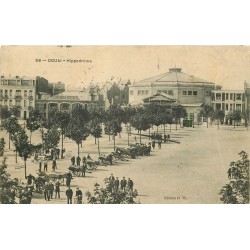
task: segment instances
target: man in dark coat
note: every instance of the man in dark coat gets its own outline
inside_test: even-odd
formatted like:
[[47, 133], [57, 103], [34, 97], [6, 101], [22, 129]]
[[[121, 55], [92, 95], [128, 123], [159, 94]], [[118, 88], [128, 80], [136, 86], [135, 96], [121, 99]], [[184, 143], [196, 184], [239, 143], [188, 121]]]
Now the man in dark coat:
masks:
[[78, 155], [76, 160], [77, 162], [77, 166], [80, 167], [81, 159], [79, 155]]
[[82, 176], [85, 177], [86, 170], [87, 168], [86, 163], [83, 163], [82, 168]]
[[50, 200], [49, 189], [49, 185], [46, 181], [44, 188], [44, 194], [45, 200], [51, 201]]
[[129, 177], [128, 179], [127, 186], [129, 191], [133, 191], [133, 184], [134, 186], [133, 182]]
[[58, 179], [55, 184], [55, 198], [57, 198], [57, 195], [59, 199], [60, 197], [60, 182]]
[[69, 186], [68, 189], [66, 191], [67, 200], [67, 204], [72, 204], [73, 191], [72, 190]]
[[111, 188], [112, 188], [113, 190], [114, 186], [115, 179], [112, 173], [111, 176], [109, 178]]
[[126, 179], [125, 178], [124, 176], [120, 183], [121, 187], [121, 190], [124, 191], [125, 191], [127, 183]]
[[72, 166], [73, 165], [75, 165], [75, 159], [74, 155], [71, 159]]
[[77, 205], [78, 204], [82, 204], [82, 191], [78, 188], [80, 187], [77, 187], [76, 194]]
[[115, 192], [117, 192], [119, 188], [120, 181], [119, 180], [117, 176], [114, 184], [115, 188]]
[[66, 186], [69, 187], [71, 182], [72, 176], [71, 172], [69, 171], [66, 176]]
[[27, 200], [27, 204], [31, 204], [32, 196], [33, 196], [32, 192], [30, 188], [28, 188], [26, 194]]

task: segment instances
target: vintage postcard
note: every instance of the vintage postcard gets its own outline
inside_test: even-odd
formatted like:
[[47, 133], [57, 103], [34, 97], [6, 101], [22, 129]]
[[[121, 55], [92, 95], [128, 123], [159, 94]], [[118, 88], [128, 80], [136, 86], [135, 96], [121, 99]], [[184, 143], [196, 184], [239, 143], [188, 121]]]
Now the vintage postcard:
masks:
[[56, 46], [1, 46], [0, 52], [0, 204], [224, 204], [249, 204], [249, 146], [250, 134], [249, 130], [250, 108], [250, 47], [246, 46], [81, 46], [60, 45]]

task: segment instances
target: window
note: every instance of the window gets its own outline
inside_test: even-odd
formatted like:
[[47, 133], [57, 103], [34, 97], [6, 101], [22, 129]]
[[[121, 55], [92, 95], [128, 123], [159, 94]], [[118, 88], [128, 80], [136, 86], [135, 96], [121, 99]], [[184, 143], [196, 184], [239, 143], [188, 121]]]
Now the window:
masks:
[[21, 90], [16, 90], [16, 96], [21, 96]]
[[29, 96], [32, 96], [33, 95], [33, 91], [31, 89], [29, 92]]
[[228, 100], [229, 96], [228, 92], [227, 94], [226, 92], [226, 100]]
[[144, 95], [144, 90], [142, 90], [142, 95]]
[[216, 100], [221, 100], [221, 93], [216, 93]]
[[33, 105], [33, 101], [29, 101], [29, 106], [32, 107]]
[[187, 91], [183, 91], [182, 94], [183, 95], [187, 95]]
[[225, 101], [225, 93], [222, 93], [222, 101]]
[[197, 91], [193, 91], [193, 95], [196, 96], [197, 96]]
[[230, 93], [230, 100], [233, 100], [233, 93]]
[[173, 95], [173, 93], [174, 95], [173, 90], [168, 90], [168, 94], [171, 95]]
[[241, 94], [236, 94], [236, 100], [241, 100]]
[[138, 90], [138, 95], [141, 95], [141, 90]]
[[149, 91], [147, 90], [146, 90], [145, 93], [147, 96]]
[[12, 97], [12, 90], [9, 91], [9, 96]]
[[12, 107], [12, 100], [9, 101], [9, 106]]
[[24, 107], [27, 107], [27, 100], [24, 100]]
[[27, 90], [24, 90], [24, 97], [27, 97]]
[[20, 100], [16, 100], [16, 106], [21, 106], [21, 101]]
[[192, 91], [188, 91], [188, 94], [189, 96], [192, 95]]
[[228, 112], [228, 104], [226, 104], [226, 109]]
[[7, 100], [4, 100], [4, 106], [7, 106]]
[[241, 104], [236, 104], [236, 109], [237, 111], [241, 111]]
[[131, 89], [130, 94], [131, 95], [133, 95], [133, 91]]
[[[234, 110], [233, 109], [233, 104], [230, 104], [230, 111]], [[230, 93], [230, 95], [231, 95], [231, 94]]]

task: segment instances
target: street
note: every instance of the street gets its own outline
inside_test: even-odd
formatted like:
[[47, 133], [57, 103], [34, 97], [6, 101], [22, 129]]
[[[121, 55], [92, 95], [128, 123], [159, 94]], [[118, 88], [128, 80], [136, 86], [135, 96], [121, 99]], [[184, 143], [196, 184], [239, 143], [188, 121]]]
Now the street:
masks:
[[[176, 131], [174, 125], [171, 132], [169, 132], [169, 126], [165, 132], [170, 134], [172, 140], [180, 141], [180, 144], [170, 142], [168, 143], [163, 143], [161, 149], [156, 148], [152, 151], [150, 156], [145, 156], [118, 162], [111, 166], [100, 166], [95, 170], [86, 173], [86, 177], [74, 177], [71, 186], [75, 195], [76, 187], [80, 188], [84, 194], [83, 201], [86, 205], [87, 201], [85, 194], [86, 190], [92, 192], [95, 183], [104, 184], [103, 180], [112, 174], [120, 180], [124, 177], [134, 180], [134, 188], [137, 189], [139, 194], [135, 201], [144, 204], [182, 203], [191, 204], [201, 204], [222, 203], [218, 194], [223, 185], [227, 183], [227, 170], [230, 162], [239, 159], [238, 154], [242, 149], [249, 154], [249, 145], [250, 133], [243, 127], [239, 127], [234, 130], [233, 127], [221, 126], [219, 130], [214, 126], [207, 128], [205, 123], [201, 126], [193, 128], [180, 128]], [[8, 170], [12, 178], [16, 177], [21, 179], [26, 183], [24, 176], [24, 165], [22, 159], [18, 156], [18, 162], [16, 165], [12, 146], [11, 150], [6, 150]], [[65, 159], [57, 161], [57, 167], [56, 172], [61, 173], [67, 173], [70, 163], [70, 159], [73, 155], [77, 156], [77, 145], [67, 138], [63, 141], [66, 149]], [[89, 136], [80, 149], [80, 156], [89, 154], [96, 161], [98, 157], [98, 150], [93, 137]], [[36, 204], [62, 204], [66, 203], [65, 186], [61, 186], [61, 198], [49, 201], [45, 201], [42, 194], [35, 193], [31, 203]], [[108, 135], [100, 139], [100, 145], [101, 153], [106, 155], [113, 151], [113, 140], [109, 141]], [[38, 164], [33, 163], [30, 158], [27, 162], [27, 174], [37, 175]], [[124, 127], [124, 133], [121, 133], [121, 138], [116, 137], [116, 146], [127, 147], [127, 135]], [[33, 133], [32, 138], [32, 143], [37, 143], [41, 141], [39, 131]], [[4, 131], [0, 131], [0, 137], [6, 137], [6, 148], [8, 148], [8, 137]], [[148, 137], [142, 137], [142, 143], [148, 143]], [[51, 164], [49, 160], [48, 173], [52, 173]], [[134, 135], [130, 135], [130, 141], [134, 141]], [[163, 133], [163, 128], [159, 128], [159, 132]], [[139, 141], [139, 135], [136, 140]], [[147, 131], [143, 134], [148, 134]]]

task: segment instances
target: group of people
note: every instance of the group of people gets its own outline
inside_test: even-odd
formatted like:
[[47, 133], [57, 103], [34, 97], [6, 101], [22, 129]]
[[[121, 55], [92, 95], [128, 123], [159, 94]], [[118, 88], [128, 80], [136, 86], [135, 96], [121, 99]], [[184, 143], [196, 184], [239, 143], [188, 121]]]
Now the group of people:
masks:
[[131, 192], [132, 191], [133, 191], [134, 184], [133, 182], [129, 177], [126, 181], [126, 179], [124, 176], [120, 181], [118, 177], [115, 178], [112, 173], [109, 178], [109, 184], [112, 190], [112, 191], [117, 192], [119, 189], [124, 192], [127, 191]]
[[76, 158], [75, 156], [71, 157], [71, 163], [72, 165], [80, 167], [81, 165], [81, 161], [83, 165], [86, 165], [87, 161], [88, 160], [92, 160], [92, 159], [88, 153], [87, 157], [83, 156], [81, 160], [81, 157], [78, 155]]
[[[83, 196], [82, 192], [79, 188], [79, 187], [76, 188], [75, 199], [75, 203], [78, 204], [82, 204], [82, 200]], [[73, 195], [73, 191], [70, 186], [69, 186], [66, 191], [67, 203], [68, 204], [72, 204]]]

